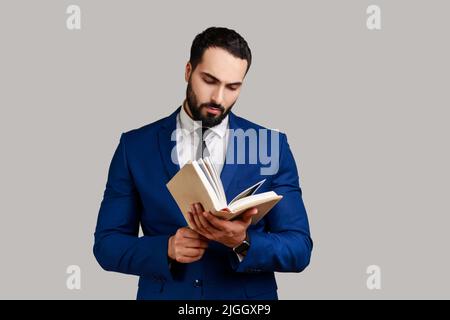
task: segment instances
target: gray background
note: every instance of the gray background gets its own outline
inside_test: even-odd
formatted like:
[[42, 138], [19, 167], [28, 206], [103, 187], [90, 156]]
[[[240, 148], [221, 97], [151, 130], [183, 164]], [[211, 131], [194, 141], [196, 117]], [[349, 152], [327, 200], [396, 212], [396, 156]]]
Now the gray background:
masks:
[[[0, 5], [0, 137], [1, 144], [0, 200], [0, 298], [113, 299], [135, 299], [137, 277], [102, 271], [92, 255], [93, 234], [110, 162], [121, 133], [154, 121], [169, 114], [182, 102], [185, 93], [184, 68], [194, 36], [211, 25], [233, 27], [247, 39], [253, 51], [254, 61], [235, 109], [236, 113], [263, 125], [286, 132], [298, 165], [314, 243], [312, 262], [306, 272], [277, 274], [280, 299], [341, 298], [375, 299], [384, 298], [450, 298], [449, 217], [449, 96], [449, 1], [360, 1], [117, 1], [47, 0], [37, 1], [1, 0]], [[69, 4], [81, 5], [83, 29], [74, 32], [66, 29], [66, 9]], [[369, 4], [380, 5], [382, 12], [382, 31], [369, 31], [366, 27], [366, 9]], [[366, 267], [372, 264], [380, 265], [382, 274], [382, 289], [371, 291], [366, 288]], [[82, 269], [81, 290], [67, 290], [66, 285], [66, 266], [77, 264]]]

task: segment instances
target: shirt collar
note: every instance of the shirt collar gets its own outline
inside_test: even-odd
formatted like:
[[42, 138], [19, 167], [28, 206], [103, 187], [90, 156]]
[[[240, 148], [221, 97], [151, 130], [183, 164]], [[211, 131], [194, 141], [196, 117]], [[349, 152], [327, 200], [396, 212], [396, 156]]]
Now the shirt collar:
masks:
[[[181, 106], [180, 115], [180, 123], [181, 129], [186, 130], [190, 133], [192, 133], [196, 127], [194, 127], [195, 122], [194, 121], [187, 113], [184, 108], [185, 103]], [[215, 126], [210, 128], [211, 131], [222, 138], [225, 136], [228, 125], [229, 119], [229, 115], [227, 115], [222, 121], [221, 123]]]

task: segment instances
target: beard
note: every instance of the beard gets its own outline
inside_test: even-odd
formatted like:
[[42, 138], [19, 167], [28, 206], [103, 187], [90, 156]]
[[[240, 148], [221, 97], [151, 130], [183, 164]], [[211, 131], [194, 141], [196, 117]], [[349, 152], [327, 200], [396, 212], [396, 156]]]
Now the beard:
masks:
[[[191, 82], [189, 79], [186, 94], [186, 100], [187, 98], [188, 107], [191, 112], [194, 121], [202, 121], [202, 126], [208, 128], [213, 127], [221, 123], [225, 117], [229, 114], [236, 101], [227, 109], [221, 105], [212, 102], [206, 103], [198, 104], [198, 100], [196, 95], [191, 86]], [[205, 108], [211, 107], [220, 110], [220, 114], [216, 115], [206, 112], [206, 116], [202, 114], [202, 109], [207, 109]]]

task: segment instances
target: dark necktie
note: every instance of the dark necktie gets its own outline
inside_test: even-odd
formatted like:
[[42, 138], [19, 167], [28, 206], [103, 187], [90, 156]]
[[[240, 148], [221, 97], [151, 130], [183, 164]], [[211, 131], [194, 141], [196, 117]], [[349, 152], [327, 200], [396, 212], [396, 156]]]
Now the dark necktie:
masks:
[[[208, 131], [205, 135], [205, 132], [210, 128], [202, 127], [201, 130], [199, 128], [196, 132], [196, 133], [200, 140], [201, 138], [201, 143], [198, 144], [198, 146], [195, 158], [197, 160], [201, 158], [209, 157], [210, 155], [209, 151], [206, 144], [206, 138], [211, 132], [212, 131]], [[199, 136], [201, 133], [201, 137]]]

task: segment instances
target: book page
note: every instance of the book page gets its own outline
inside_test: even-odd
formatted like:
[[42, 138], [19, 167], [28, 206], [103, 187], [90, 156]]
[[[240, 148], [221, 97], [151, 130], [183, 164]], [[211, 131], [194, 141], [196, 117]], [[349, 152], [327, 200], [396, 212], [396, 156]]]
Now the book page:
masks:
[[[210, 211], [219, 210], [224, 207], [223, 206], [223, 205], [214, 189], [213, 184], [211, 184], [207, 174], [205, 173], [204, 169], [201, 168], [198, 162], [199, 161], [193, 161], [192, 164], [193, 167], [197, 173], [198, 176], [202, 182], [205, 189], [206, 189], [209, 196], [213, 202], [213, 205], [214, 209], [212, 208], [206, 208], [204, 204], [201, 202], [205, 210]], [[187, 183], [187, 181], [184, 182]]]
[[211, 161], [209, 157], [206, 157], [204, 160], [207, 165], [207, 166], [211, 168], [212, 175], [214, 179], [215, 183], [216, 182], [219, 194], [218, 194], [220, 199], [225, 203], [226, 203], [226, 197], [222, 182], [218, 173], [216, 166]]
[[279, 198], [281, 196], [277, 195], [274, 191], [270, 191], [266, 192], [242, 198], [236, 201], [232, 204], [228, 206], [232, 213], [240, 212], [241, 211], [252, 207], [262, 203], [270, 200]]
[[213, 188], [216, 198], [219, 199], [219, 191], [210, 170], [207, 165], [203, 160], [204, 159], [199, 159], [192, 162], [196, 162], [204, 174], [208, 181], [211, 187]]
[[267, 179], [264, 179], [254, 185], [246, 189], [236, 196], [229, 204], [230, 207], [233, 203], [234, 203], [240, 199], [241, 199], [250, 195], [253, 195], [260, 187], [266, 180]]
[[279, 195], [272, 191], [259, 194], [249, 196], [241, 199], [237, 201], [227, 210], [223, 210], [215, 213], [216, 216], [223, 219], [231, 221], [235, 219], [239, 219], [240, 215], [247, 210], [254, 207], [258, 209], [258, 213], [252, 217], [252, 224], [256, 224], [260, 220], [284, 197]]

